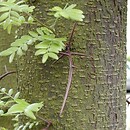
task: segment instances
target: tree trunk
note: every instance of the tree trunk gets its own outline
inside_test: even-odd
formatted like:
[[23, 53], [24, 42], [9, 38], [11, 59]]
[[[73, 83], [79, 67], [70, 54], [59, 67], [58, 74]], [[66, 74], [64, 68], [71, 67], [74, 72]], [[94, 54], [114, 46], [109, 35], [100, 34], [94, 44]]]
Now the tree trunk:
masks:
[[[126, 75], [126, 36], [125, 38], [126, 30], [126, 8], [127, 4], [125, 0], [120, 1], [116, 0], [107, 1], [109, 0], [74, 0], [71, 1], [67, 0], [57, 0], [53, 1], [43, 0], [34, 2], [37, 8], [35, 12], [40, 20], [44, 22], [48, 23], [47, 19], [53, 19], [44, 14], [51, 8], [55, 5], [59, 5], [63, 7], [68, 3], [70, 4], [73, 3], [77, 4], [77, 7], [83, 10], [85, 15], [84, 23], [78, 23], [74, 36], [72, 48], [74, 52], [79, 52], [83, 53], [87, 56], [73, 56], [74, 69], [71, 87], [67, 101], [63, 112], [60, 117], [59, 114], [61, 108], [65, 93], [68, 80], [69, 62], [68, 58], [64, 57], [54, 64], [53, 65], [53, 60], [48, 60], [46, 64], [41, 64], [41, 58], [34, 57], [34, 50], [31, 48], [27, 53], [25, 57], [21, 58], [18, 62], [18, 88], [22, 93], [24, 98], [29, 100], [33, 102], [37, 102], [44, 101], [44, 106], [41, 112], [40, 116], [47, 120], [51, 121], [53, 125], [51, 126], [49, 130], [125, 130], [125, 111]], [[60, 36], [69, 35], [73, 26], [73, 22], [70, 22], [62, 20], [58, 22], [57, 32]], [[43, 123], [43, 128], [45, 126], [44, 121]], [[38, 130], [42, 128], [37, 128]]]

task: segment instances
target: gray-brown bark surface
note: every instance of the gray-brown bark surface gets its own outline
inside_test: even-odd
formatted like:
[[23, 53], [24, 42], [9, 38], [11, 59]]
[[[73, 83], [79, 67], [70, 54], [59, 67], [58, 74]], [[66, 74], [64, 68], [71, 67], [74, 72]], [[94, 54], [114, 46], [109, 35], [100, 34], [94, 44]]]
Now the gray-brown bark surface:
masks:
[[[50, 8], [55, 5], [59, 5], [64, 7], [67, 2], [70, 3], [76, 3], [78, 8], [83, 9], [85, 16], [84, 23], [79, 23], [75, 33], [72, 49], [77, 52], [81, 52], [87, 55], [83, 57], [73, 56], [74, 65], [75, 65], [71, 87], [64, 111], [61, 117], [59, 117], [59, 114], [65, 93], [68, 76], [69, 62], [66, 56], [60, 60], [56, 63], [54, 65], [52, 60], [50, 60], [45, 64], [41, 64], [41, 58], [34, 57], [34, 51], [32, 48], [28, 51], [26, 55], [18, 61], [18, 81], [19, 89], [22, 93], [24, 98], [26, 98], [33, 102], [44, 101], [44, 106], [40, 115], [45, 119], [52, 121], [53, 125], [49, 130], [125, 130], [125, 92], [126, 86], [125, 82], [126, 78], [126, 48], [125, 50], [126, 42], [125, 38], [126, 30], [126, 0], [122, 1], [115, 0], [111, 1], [105, 0], [80, 0], [82, 1], [73, 0], [70, 2], [68, 0], [42, 1], [43, 0], [33, 3], [37, 6], [36, 13], [41, 21], [47, 21], [47, 17], [51, 19], [50, 16], [46, 16], [45, 13]], [[59, 36], [68, 35], [72, 27], [71, 22], [70, 22], [62, 20], [58, 22], [59, 27], [55, 29], [57, 30]]]

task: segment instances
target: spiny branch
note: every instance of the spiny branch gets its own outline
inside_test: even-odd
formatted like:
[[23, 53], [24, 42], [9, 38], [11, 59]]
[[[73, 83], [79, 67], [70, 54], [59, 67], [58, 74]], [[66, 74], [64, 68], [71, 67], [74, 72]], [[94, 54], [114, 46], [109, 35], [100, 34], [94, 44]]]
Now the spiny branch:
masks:
[[59, 60], [65, 56], [67, 56], [69, 59], [69, 72], [68, 81], [65, 94], [64, 98], [60, 112], [59, 116], [60, 115], [61, 116], [63, 112], [66, 102], [66, 101], [68, 97], [68, 95], [71, 85], [73, 73], [73, 68], [75, 68], [75, 66], [73, 64], [72, 56], [74, 55], [81, 56], [85, 56], [85, 54], [77, 52], [71, 52], [72, 41], [75, 30], [77, 23], [74, 23], [73, 28], [70, 34], [68, 42], [66, 45], [66, 51], [62, 52], [60, 52], [61, 56], [60, 57], [57, 61], [53, 62], [53, 64], [57, 62]]
[[66, 92], [64, 98], [60, 112], [60, 117], [64, 109], [68, 95], [70, 88], [72, 80], [73, 68], [73, 64], [71, 50], [70, 51], [71, 47], [71, 43], [74, 33], [76, 27], [76, 23], [75, 23], [71, 32], [69, 39], [69, 41], [66, 47], [67, 49], [65, 53], [62, 55], [67, 55], [69, 59], [69, 70], [68, 83], [66, 88]]

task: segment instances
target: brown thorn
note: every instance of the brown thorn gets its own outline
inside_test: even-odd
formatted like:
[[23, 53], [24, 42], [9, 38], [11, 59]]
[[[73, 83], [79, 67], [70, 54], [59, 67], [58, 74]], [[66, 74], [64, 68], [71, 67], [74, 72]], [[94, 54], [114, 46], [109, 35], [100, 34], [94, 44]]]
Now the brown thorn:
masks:
[[73, 68], [72, 57], [70, 49], [71, 47], [71, 43], [74, 33], [75, 29], [77, 24], [75, 23], [74, 22], [73, 28], [70, 35], [68, 44], [66, 45], [67, 49], [66, 47], [67, 50], [66, 50], [69, 60], [69, 72], [68, 81], [66, 89], [66, 91], [62, 105], [60, 112], [59, 116], [60, 114], [60, 117], [64, 109], [66, 102], [66, 101], [68, 97], [68, 95], [71, 85], [73, 72]]
[[68, 41], [69, 41], [68, 44], [69, 50], [71, 46], [71, 43], [74, 33], [77, 23], [74, 23], [73, 28], [72, 30]]
[[72, 55], [83, 56], [87, 56], [85, 54], [76, 52], [71, 52]]
[[70, 65], [69, 72], [68, 83], [66, 88], [66, 92], [64, 98], [60, 112], [60, 117], [64, 109], [66, 103], [67, 97], [68, 99], [68, 95], [71, 85], [72, 79], [73, 69], [72, 62], [72, 58], [73, 57], [69, 56]]
[[65, 52], [58, 52], [63, 55], [69, 56], [69, 53]]

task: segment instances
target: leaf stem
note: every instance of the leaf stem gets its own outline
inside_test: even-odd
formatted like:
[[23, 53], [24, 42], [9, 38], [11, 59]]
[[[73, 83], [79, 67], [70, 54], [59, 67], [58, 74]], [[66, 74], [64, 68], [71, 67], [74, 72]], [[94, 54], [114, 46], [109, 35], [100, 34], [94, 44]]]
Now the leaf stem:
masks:
[[25, 13], [29, 16], [30, 16], [38, 23], [42, 26], [46, 27], [47, 28], [53, 32], [55, 34], [54, 30], [53, 29], [49, 27], [38, 19], [34, 16], [29, 13]]

